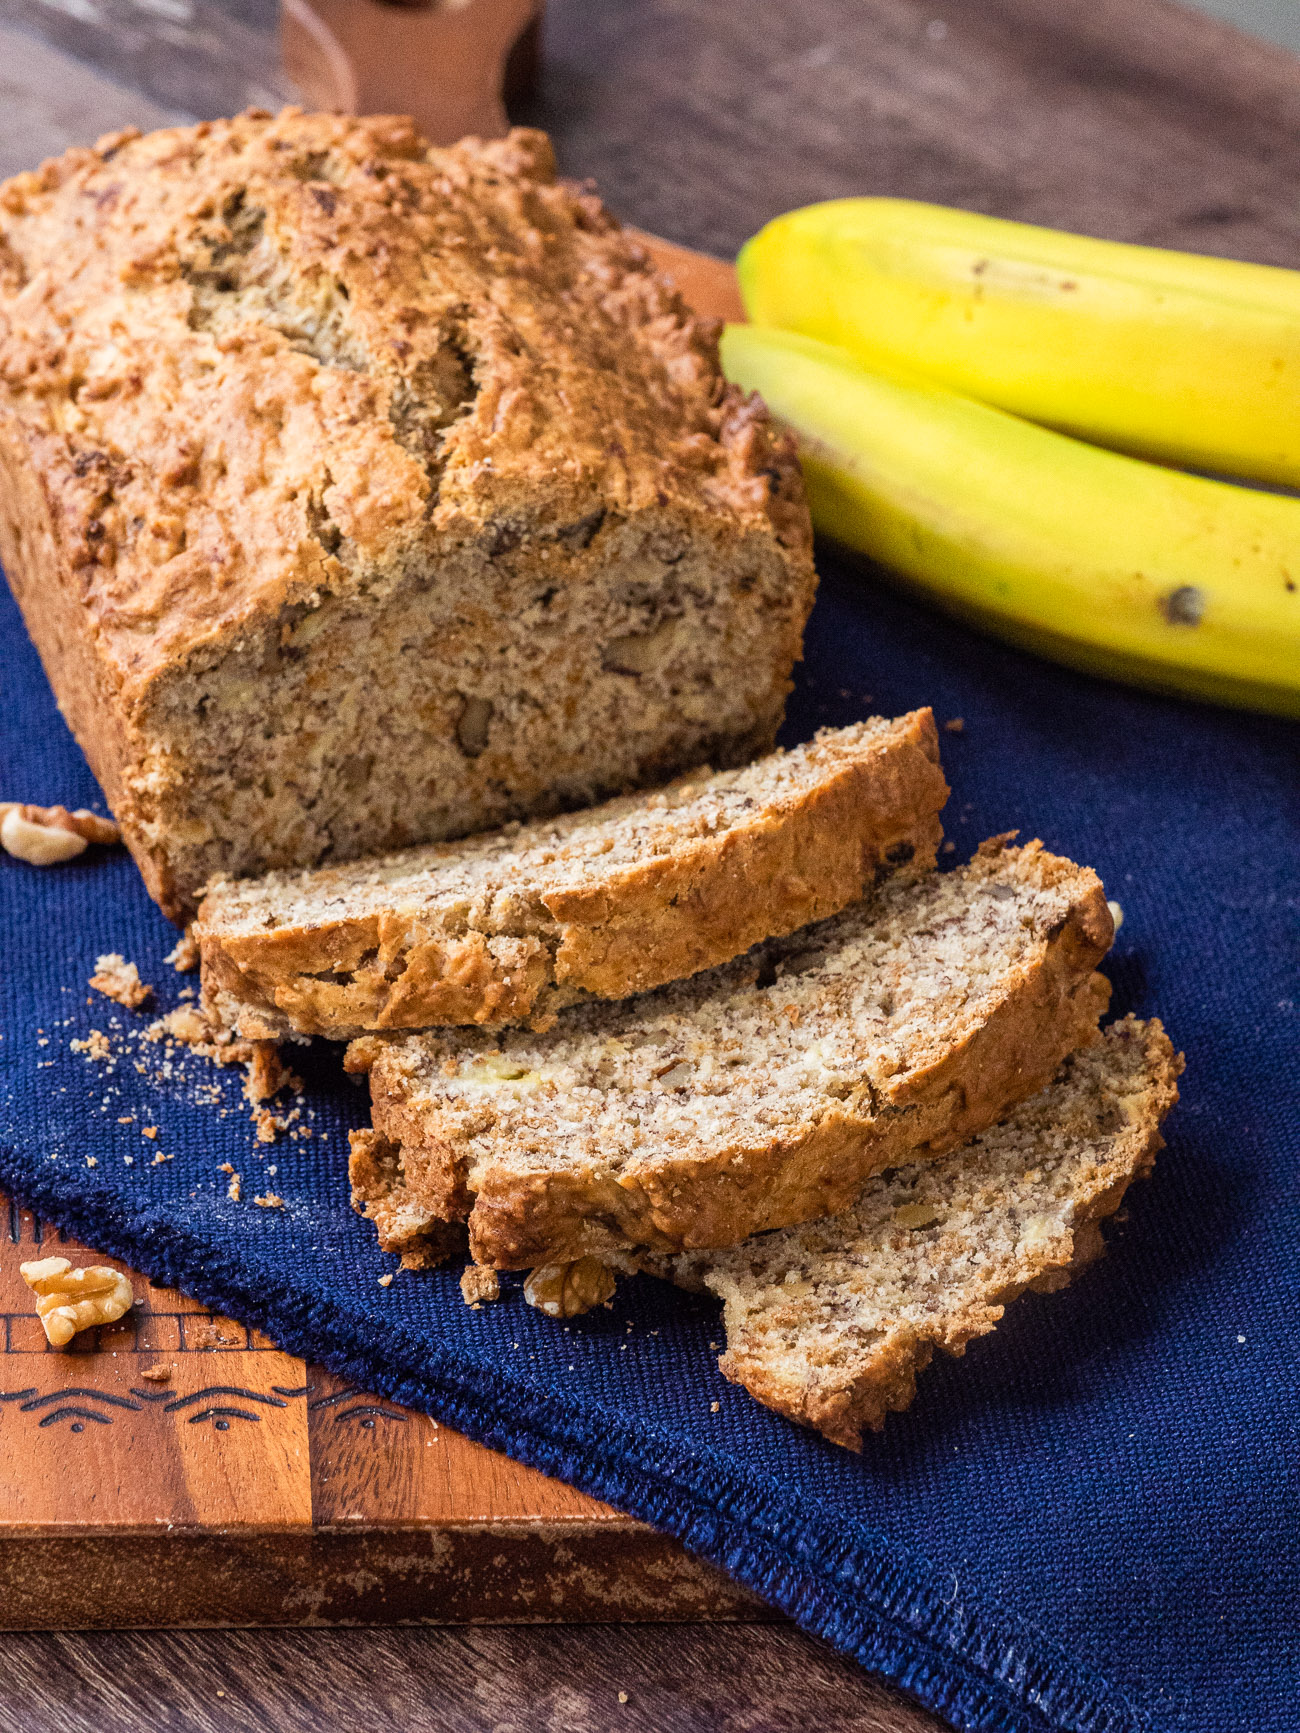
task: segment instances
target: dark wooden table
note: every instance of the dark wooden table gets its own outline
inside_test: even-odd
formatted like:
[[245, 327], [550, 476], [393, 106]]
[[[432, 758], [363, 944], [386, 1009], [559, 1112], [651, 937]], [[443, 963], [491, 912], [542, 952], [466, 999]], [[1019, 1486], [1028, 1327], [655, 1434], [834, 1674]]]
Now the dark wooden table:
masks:
[[[629, 221], [692, 246], [728, 255], [767, 217], [806, 201], [865, 190], [927, 198], [1106, 235], [1296, 266], [1300, 256], [1300, 62], [1164, 0], [1093, 0], [1084, 8], [1047, 0], [674, 0], [550, 0], [543, 82], [522, 118], [551, 130], [567, 173], [597, 178], [610, 205]], [[15, 1733], [127, 1733], [127, 1729], [364, 1733], [573, 1733], [612, 1728], [661, 1733], [924, 1733], [939, 1726], [826, 1649], [785, 1626], [729, 1625], [364, 1631], [106, 1633], [0, 1637], [2, 1722]], [[127, 121], [158, 125], [178, 114], [213, 115], [289, 94], [274, 62], [274, 0], [90, 0], [74, 6], [6, 0], [0, 23], [0, 173]]]

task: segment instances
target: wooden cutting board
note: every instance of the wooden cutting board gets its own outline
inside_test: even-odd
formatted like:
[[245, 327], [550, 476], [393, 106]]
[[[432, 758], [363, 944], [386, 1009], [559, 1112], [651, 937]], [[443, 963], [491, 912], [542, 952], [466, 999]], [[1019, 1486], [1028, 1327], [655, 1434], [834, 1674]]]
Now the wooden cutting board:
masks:
[[642, 1523], [285, 1353], [257, 1332], [130, 1272], [138, 1303], [121, 1323], [82, 1333], [66, 1351], [49, 1349], [18, 1265], [51, 1254], [124, 1268], [43, 1226], [0, 1196], [0, 1629], [281, 1624], [666, 1620], [762, 1617], [762, 1609], [730, 1581]]
[[[49, 1349], [18, 1265], [45, 1255], [124, 1266], [63, 1238], [0, 1196], [0, 1629], [346, 1623], [676, 1620], [764, 1617], [761, 1606], [722, 1575], [646, 1525], [278, 1350], [270, 1340], [130, 1271], [138, 1303], [121, 1323], [81, 1334], [64, 1352]], [[733, 272], [720, 262], [642, 237], [693, 304], [711, 316], [740, 316]]]

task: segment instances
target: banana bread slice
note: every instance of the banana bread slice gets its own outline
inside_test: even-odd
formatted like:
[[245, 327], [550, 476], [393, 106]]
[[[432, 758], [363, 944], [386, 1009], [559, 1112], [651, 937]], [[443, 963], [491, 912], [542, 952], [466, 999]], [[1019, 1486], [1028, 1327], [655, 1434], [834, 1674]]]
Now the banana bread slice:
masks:
[[102, 139], [0, 185], [0, 556], [55, 690], [153, 894], [172, 916], [191, 914], [206, 880], [357, 858], [574, 807], [710, 762], [726, 768], [772, 746], [814, 590], [810, 527], [793, 449], [759, 404], [724, 383], [712, 323], [698, 321], [591, 193], [557, 182], [548, 140], [532, 131], [435, 150], [402, 118], [285, 113]]
[[869, 899], [816, 926], [770, 941], [731, 963], [622, 1003], [573, 1006], [546, 1033], [470, 1031], [363, 1037], [347, 1052], [350, 1069], [369, 1069], [374, 1127], [408, 1196], [435, 1218], [468, 1218], [473, 1256], [498, 1268], [523, 1268], [638, 1247], [674, 1250], [734, 1244], [753, 1233], [843, 1210], [873, 1171], [951, 1149], [1049, 1082], [1065, 1055], [1093, 1037], [1110, 988], [1094, 971], [1114, 933], [1097, 875], [1048, 853], [1036, 842], [1015, 850], [997, 838], [957, 872], [887, 880]]
[[891, 722], [881, 718], [819, 734], [814, 741], [733, 772], [700, 773], [648, 795], [628, 797], [564, 818], [344, 866], [221, 884], [206, 895], [194, 930], [201, 949], [204, 1005], [215, 1020], [249, 1039], [356, 1035], [365, 1031], [456, 1024], [544, 1026], [561, 1006], [589, 997], [624, 998], [729, 960], [772, 934], [785, 933], [840, 911], [901, 863], [930, 868], [942, 833], [938, 814], [947, 796], [932, 714], [927, 708]]
[[1163, 1143], [1158, 1127], [1176, 1101], [1183, 1064], [1158, 1022], [1127, 1017], [1066, 1061], [1057, 1079], [998, 1125], [940, 1160], [902, 1167], [868, 1181], [852, 1208], [832, 1218], [774, 1232], [723, 1252], [688, 1253], [654, 1268], [687, 1288], [707, 1288], [723, 1298], [727, 1342], [720, 1369], [758, 1400], [850, 1449], [859, 1449], [864, 1428], [881, 1429], [888, 1411], [904, 1410], [915, 1396], [915, 1381], [938, 1347], [955, 1356], [997, 1325], [1007, 1304], [1027, 1288], [1052, 1292], [1104, 1250], [1099, 1222], [1117, 1210], [1130, 1182], [1148, 1172]]

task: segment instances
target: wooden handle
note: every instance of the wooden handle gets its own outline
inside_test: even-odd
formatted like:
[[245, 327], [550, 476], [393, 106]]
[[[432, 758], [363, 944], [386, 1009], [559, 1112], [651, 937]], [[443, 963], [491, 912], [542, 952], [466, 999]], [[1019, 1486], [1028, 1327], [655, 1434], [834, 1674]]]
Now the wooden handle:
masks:
[[281, 0], [281, 49], [285, 70], [303, 92], [309, 107], [356, 113], [409, 113], [433, 144], [449, 144], [466, 135], [500, 137], [508, 127], [503, 94], [521, 95], [536, 65], [540, 0], [462, 0], [462, 4], [397, 4], [390, 0]]

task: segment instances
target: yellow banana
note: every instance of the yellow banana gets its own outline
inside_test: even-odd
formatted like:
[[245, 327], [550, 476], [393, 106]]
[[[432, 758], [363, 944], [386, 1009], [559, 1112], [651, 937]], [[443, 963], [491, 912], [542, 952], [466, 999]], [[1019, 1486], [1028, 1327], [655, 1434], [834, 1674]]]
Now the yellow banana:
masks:
[[1300, 710], [1300, 500], [1187, 475], [1079, 442], [939, 387], [872, 374], [841, 349], [790, 333], [733, 324], [723, 333], [723, 364], [729, 379], [764, 396], [775, 416], [797, 434], [816, 525], [913, 581], [944, 606], [1015, 642], [1084, 669], [1160, 689], [1295, 717]]
[[1300, 272], [1087, 238], [911, 201], [862, 197], [817, 204], [775, 219], [746, 245], [737, 264], [749, 319], [843, 345], [870, 366], [912, 370], [1020, 415], [1116, 448], [1195, 468], [1300, 486]]

